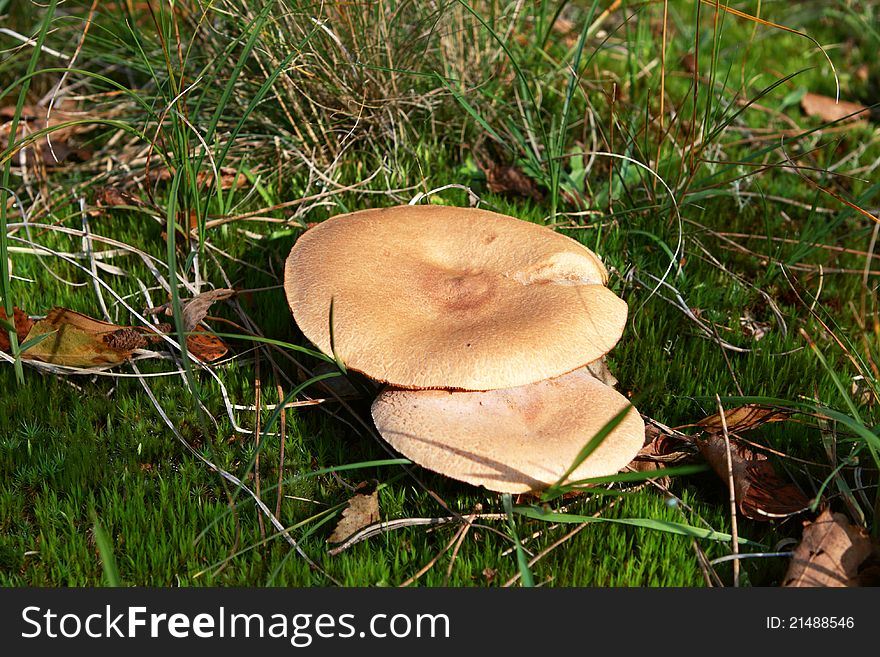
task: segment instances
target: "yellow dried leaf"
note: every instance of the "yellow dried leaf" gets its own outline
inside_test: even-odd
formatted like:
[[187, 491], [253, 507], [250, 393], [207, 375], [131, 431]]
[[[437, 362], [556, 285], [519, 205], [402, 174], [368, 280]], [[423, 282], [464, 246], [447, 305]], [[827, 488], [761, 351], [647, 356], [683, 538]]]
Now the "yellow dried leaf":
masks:
[[43, 336], [47, 336], [21, 353], [23, 358], [66, 366], [84, 368], [119, 364], [129, 358], [134, 350], [147, 343], [137, 330], [100, 321], [64, 308], [54, 308], [45, 319], [35, 323], [26, 337], [26, 342]]

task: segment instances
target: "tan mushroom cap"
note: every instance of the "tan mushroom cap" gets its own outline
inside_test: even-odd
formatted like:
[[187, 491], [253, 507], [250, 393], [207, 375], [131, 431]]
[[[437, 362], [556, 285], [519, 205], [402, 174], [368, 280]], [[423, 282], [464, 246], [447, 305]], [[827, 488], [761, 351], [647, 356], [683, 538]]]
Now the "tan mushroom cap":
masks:
[[560, 375], [601, 357], [614, 346], [622, 334], [627, 314], [627, 304], [604, 286], [608, 274], [596, 255], [575, 240], [528, 222], [484, 210], [434, 206], [402, 206], [369, 210], [334, 217], [306, 231], [295, 244], [286, 262], [284, 287], [294, 318], [304, 335], [323, 352], [331, 355], [330, 308], [333, 299], [333, 333], [335, 353], [347, 366], [374, 379], [402, 387], [483, 390], [521, 385]]
[[[419, 465], [452, 478], [500, 492], [519, 493], [545, 489], [563, 476], [586, 444], [617, 414], [630, 404], [626, 397], [596, 379], [584, 367], [557, 378], [518, 387], [480, 392], [462, 391], [386, 389], [373, 403], [372, 414], [380, 435], [398, 451]], [[631, 462], [644, 443], [644, 421], [632, 406], [623, 419], [569, 477], [569, 481], [614, 474]]]

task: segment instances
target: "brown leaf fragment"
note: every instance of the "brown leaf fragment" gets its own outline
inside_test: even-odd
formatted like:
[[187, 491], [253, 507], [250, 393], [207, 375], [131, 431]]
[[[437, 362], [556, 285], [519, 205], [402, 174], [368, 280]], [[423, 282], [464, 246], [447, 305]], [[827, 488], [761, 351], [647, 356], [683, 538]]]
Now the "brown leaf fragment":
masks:
[[[56, 128], [49, 133], [37, 139], [24, 149], [25, 162], [30, 166], [38, 161], [47, 166], [58, 166], [70, 157], [83, 162], [91, 157], [91, 151], [71, 146], [71, 140], [78, 135], [94, 129], [94, 124], [78, 124], [56, 127], [71, 121], [93, 118], [83, 113], [66, 110], [56, 107], [49, 112], [48, 108], [36, 106], [23, 106], [16, 131], [15, 140], [11, 139], [12, 121], [15, 114], [15, 106], [0, 107], [0, 148], [6, 148], [11, 141], [18, 141], [47, 128]], [[18, 164], [18, 154], [13, 161]]]
[[501, 194], [508, 194], [530, 198], [536, 201], [541, 201], [543, 197], [535, 182], [515, 166], [498, 164], [486, 155], [484, 160], [474, 153], [474, 161], [486, 177], [486, 183], [490, 192]]
[[[802, 512], [810, 506], [811, 500], [795, 485], [779, 476], [766, 456], [731, 438], [730, 443], [730, 451], [735, 499], [741, 514], [753, 520], [768, 520], [787, 517]], [[701, 453], [722, 481], [729, 482], [728, 470], [727, 449], [723, 435], [714, 433], [695, 441]]]
[[[237, 173], [237, 169], [230, 167], [221, 167], [220, 172], [220, 186], [223, 191], [227, 191], [233, 189], [243, 189], [247, 184], [248, 180], [244, 173]], [[214, 171], [200, 171], [196, 177], [199, 186], [214, 186]]]
[[[692, 456], [692, 452], [686, 451], [689, 445], [671, 435], [667, 434], [658, 427], [646, 421], [645, 432], [645, 444], [628, 467], [633, 470], [640, 472], [660, 471], [666, 468], [668, 463], [678, 463]], [[667, 488], [671, 483], [671, 478], [658, 474], [658, 483]]]
[[136, 330], [101, 321], [64, 308], [53, 308], [44, 319], [35, 323], [27, 335], [26, 340], [47, 336], [21, 353], [23, 358], [65, 366], [84, 368], [119, 364], [129, 358], [136, 347], [130, 347], [132, 339], [127, 330]]
[[[212, 304], [217, 301], [228, 299], [237, 293], [232, 289], [222, 288], [203, 293], [191, 299], [181, 300], [184, 328], [186, 332], [192, 331], [205, 317]], [[173, 316], [172, 304], [169, 302], [149, 310], [149, 314], [157, 314], [163, 312], [168, 316]]]
[[739, 320], [740, 325], [744, 335], [756, 341], [763, 339], [772, 329], [772, 325], [768, 322], [758, 321], [748, 309]]
[[867, 119], [869, 108], [861, 104], [842, 100], [838, 102], [833, 98], [818, 94], [808, 93], [801, 99], [801, 107], [807, 116], [816, 117], [825, 122], [833, 122], [841, 120]]
[[187, 350], [194, 356], [205, 362], [210, 362], [218, 359], [225, 355], [228, 351], [227, 345], [218, 337], [209, 333], [200, 327], [196, 327], [192, 333], [186, 337]]
[[109, 347], [122, 351], [131, 351], [146, 347], [147, 343], [146, 337], [138, 330], [132, 327], [125, 327], [104, 335], [102, 339]]
[[356, 489], [356, 493], [348, 502], [347, 508], [343, 511], [340, 519], [330, 537], [326, 540], [330, 543], [341, 543], [361, 529], [379, 521], [380, 517], [379, 511], [378, 492], [375, 486], [363, 481]]
[[[729, 433], [740, 433], [754, 429], [766, 423], [786, 420], [789, 416], [789, 412], [783, 409], [762, 406], [753, 404], [749, 404], [724, 411], [724, 418]], [[708, 433], [719, 433], [723, 431], [722, 419], [720, 414], [715, 414], [698, 421], [696, 425]]]
[[800, 544], [796, 548], [783, 582], [784, 587], [847, 587], [857, 585], [857, 575], [860, 566], [872, 552], [871, 542], [864, 528], [850, 524], [843, 513], [832, 513], [827, 507], [816, 520], [804, 523], [803, 535]]
[[586, 364], [587, 369], [591, 375], [609, 387], [613, 387], [617, 385], [618, 381], [607, 366], [606, 359], [604, 357]]
[[127, 191], [114, 187], [105, 186], [98, 190], [95, 197], [95, 201], [98, 206], [116, 207], [120, 206], [141, 207], [147, 206], [143, 200]]
[[873, 549], [871, 554], [862, 562], [858, 572], [858, 576], [857, 585], [863, 587], [876, 587], [880, 586], [880, 543], [873, 539], [872, 544]]
[[[23, 310], [17, 307], [13, 307], [13, 320], [19, 344], [24, 342], [34, 323]], [[5, 327], [0, 327], [0, 351], [9, 352], [11, 348], [7, 331]], [[7, 318], [4, 307], [0, 307], [0, 320], [6, 320]]]
[[646, 461], [662, 462], [663, 463], [678, 462], [689, 457], [694, 453], [691, 444], [665, 432], [653, 424], [646, 423], [645, 432], [645, 441], [644, 445], [637, 455], [635, 459]]

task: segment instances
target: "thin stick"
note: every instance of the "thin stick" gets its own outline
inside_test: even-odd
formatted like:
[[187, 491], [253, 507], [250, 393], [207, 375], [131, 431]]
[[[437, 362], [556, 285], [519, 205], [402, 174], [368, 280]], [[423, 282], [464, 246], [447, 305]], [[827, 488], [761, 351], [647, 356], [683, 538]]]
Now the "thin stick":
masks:
[[280, 383], [276, 384], [279, 401], [282, 405], [281, 407], [279, 420], [280, 424], [280, 447], [277, 487], [276, 507], [275, 514], [280, 517], [281, 513], [281, 505], [283, 497], [283, 479], [285, 459], [286, 427], [286, 410], [283, 404], [284, 400], [284, 392]]
[[[667, 34], [668, 10], [668, 0], [664, 0], [661, 45], [660, 80], [659, 104], [658, 122], [659, 134], [663, 136], [664, 130], [665, 96], [666, 74]], [[657, 146], [657, 152], [655, 162], [655, 168], [659, 168], [663, 139], [659, 138]], [[656, 177], [653, 181], [653, 189], [656, 189]]]
[[459, 550], [465, 539], [469, 530], [473, 524], [469, 522], [462, 525], [462, 527], [458, 533], [457, 539], [454, 546], [447, 569], [444, 580], [444, 586], [448, 586], [448, 585]]
[[337, 546], [327, 551], [329, 555], [335, 555], [366, 539], [391, 531], [407, 527], [428, 525], [437, 526], [455, 522], [469, 523], [476, 519], [491, 520], [507, 520], [507, 515], [503, 513], [488, 513], [486, 514], [473, 514], [465, 516], [423, 517], [396, 519], [372, 524], [358, 531]]
[[[399, 585], [401, 588], [409, 586], [430, 570], [445, 553], [455, 544], [457, 544], [464, 535], [471, 523], [466, 523], [457, 530], [451, 541], [422, 567], [412, 576]], [[448, 572], [447, 577], [448, 580]]]
[[[737, 512], [735, 494], [735, 486], [732, 467], [732, 457], [729, 436], [724, 409], [720, 401], [720, 397], [716, 392], [716, 400], [719, 410], [726, 450], [728, 474], [728, 482], [730, 493], [732, 551], [733, 555], [738, 555], [738, 539]], [[734, 587], [739, 587], [740, 568], [738, 559], [734, 559], [733, 564], [733, 583]]]
[[[255, 354], [254, 365], [255, 363], [255, 422], [254, 437], [256, 452], [254, 464], [254, 475], [256, 494], [261, 497], [260, 459], [261, 443], [261, 393], [260, 356], [259, 349]], [[265, 528], [262, 516], [258, 516], [261, 537], [264, 541], [266, 537]]]
[[458, 520], [458, 518], [452, 517], [437, 517], [433, 518], [407, 518], [381, 522], [370, 525], [354, 533], [344, 541], [338, 545], [328, 550], [328, 554], [334, 556], [342, 552], [356, 544], [371, 537], [406, 527], [428, 525], [434, 526], [446, 524]]

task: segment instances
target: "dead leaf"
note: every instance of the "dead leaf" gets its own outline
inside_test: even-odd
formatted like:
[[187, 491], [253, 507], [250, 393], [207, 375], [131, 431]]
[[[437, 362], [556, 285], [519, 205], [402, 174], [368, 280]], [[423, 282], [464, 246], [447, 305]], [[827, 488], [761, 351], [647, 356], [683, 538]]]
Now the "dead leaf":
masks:
[[129, 358], [134, 350], [146, 345], [146, 340], [136, 329], [107, 323], [64, 308], [53, 308], [44, 319], [35, 323], [27, 335], [26, 341], [45, 335], [44, 339], [22, 352], [22, 358], [72, 367], [84, 368], [119, 364]]
[[536, 201], [541, 201], [543, 197], [535, 182], [515, 166], [503, 165], [496, 163], [488, 156], [484, 155], [485, 160], [477, 156], [475, 151], [474, 160], [478, 168], [484, 173], [489, 191], [500, 194], [510, 194], [530, 198]]
[[[244, 173], [238, 173], [236, 169], [231, 167], [221, 167], [220, 172], [220, 186], [223, 191], [227, 191], [233, 189], [241, 189], [246, 186], [248, 181]], [[201, 171], [196, 175], [198, 186], [214, 186], [214, 171]]]
[[860, 405], [867, 406], [873, 406], [875, 399], [872, 384], [868, 383], [862, 375], [857, 375], [852, 377], [851, 392], [853, 398], [857, 400]]
[[688, 73], [692, 73], [696, 72], [697, 68], [697, 60], [696, 56], [692, 53], [686, 53], [681, 59], [681, 63], [683, 67]]
[[127, 206], [134, 207], [144, 207], [147, 205], [140, 198], [122, 189], [106, 186], [99, 189], [95, 198], [96, 204], [101, 207], [107, 206], [110, 207]]
[[[205, 318], [210, 307], [214, 302], [230, 298], [237, 293], [232, 289], [221, 288], [203, 293], [191, 299], [181, 300], [184, 329], [187, 332], [193, 331], [198, 324]], [[173, 316], [172, 304], [169, 302], [148, 311], [151, 315], [163, 312], [168, 316]]]
[[[750, 448], [734, 438], [730, 438], [730, 454], [732, 469], [735, 500], [741, 513], [752, 520], [768, 520], [788, 517], [808, 509], [812, 501], [792, 483], [779, 476], [766, 456]], [[725, 482], [729, 482], [727, 454], [727, 448], [723, 435], [715, 432], [695, 441], [701, 453], [719, 477]]]
[[645, 441], [644, 445], [635, 458], [644, 461], [650, 461], [666, 463], [673, 463], [681, 461], [695, 454], [692, 444], [665, 432], [650, 422], [645, 425]]
[[[0, 107], [0, 145], [5, 148], [12, 141], [19, 140], [44, 129], [58, 126], [69, 121], [89, 119], [89, 115], [83, 113], [66, 110], [56, 107], [50, 113], [48, 108], [33, 106], [23, 106], [14, 138], [11, 138], [12, 120], [15, 114], [15, 106]], [[58, 166], [71, 157], [80, 161], [85, 161], [91, 157], [91, 151], [74, 147], [70, 142], [74, 137], [94, 129], [95, 125], [85, 124], [78, 124], [58, 128], [38, 139], [24, 150], [25, 161], [33, 166], [35, 159], [48, 166]]]
[[586, 365], [586, 367], [591, 375], [609, 387], [613, 387], [617, 385], [618, 381], [607, 366], [606, 359], [603, 357], [599, 359], [591, 362]]
[[[344, 511], [331, 536], [327, 539], [329, 543], [341, 543], [359, 530], [380, 520], [379, 510], [378, 491], [374, 486], [362, 481], [356, 489], [357, 493], [348, 501], [348, 506]], [[362, 492], [368, 490], [372, 488], [372, 492]]]
[[[724, 419], [729, 434], [740, 433], [754, 429], [766, 423], [782, 421], [788, 418], [790, 413], [784, 409], [762, 406], [754, 404], [750, 404], [724, 411]], [[722, 419], [720, 414], [715, 414], [705, 418], [694, 425], [687, 426], [698, 426], [708, 433], [719, 433], [723, 431]]]
[[739, 322], [744, 334], [748, 337], [756, 341], [760, 340], [767, 335], [772, 328], [771, 323], [759, 321], [754, 317], [750, 311], [746, 311], [744, 315], [740, 317]]
[[864, 528], [850, 524], [846, 516], [840, 513], [832, 513], [827, 507], [814, 522], [804, 522], [804, 529], [802, 538], [794, 553], [783, 583], [784, 587], [847, 587], [855, 585], [859, 567], [872, 552], [871, 542]]
[[187, 349], [189, 353], [203, 361], [210, 362], [218, 359], [225, 355], [228, 351], [227, 345], [218, 337], [211, 334], [200, 327], [195, 327], [192, 334], [188, 335], [186, 338]]
[[866, 119], [869, 111], [867, 107], [858, 103], [843, 101], [836, 102], [834, 98], [808, 92], [801, 100], [801, 107], [807, 116], [816, 117], [825, 122], [832, 122], [842, 120]]
[[[23, 343], [26, 339], [28, 333], [33, 326], [34, 322], [29, 318], [27, 314], [18, 307], [13, 307], [13, 321], [18, 339], [19, 344]], [[0, 351], [9, 352], [11, 347], [9, 340], [8, 333], [5, 327], [0, 327]], [[4, 307], [0, 307], [0, 320], [6, 320], [7, 318]]]
[[[645, 424], [645, 444], [628, 466], [630, 469], [640, 472], [658, 471], [666, 468], [668, 463], [678, 463], [693, 456], [693, 452], [687, 450], [688, 443], [665, 432], [653, 424], [649, 422]], [[662, 475], [657, 481], [661, 486], [668, 487], [671, 483], [671, 478]]]

